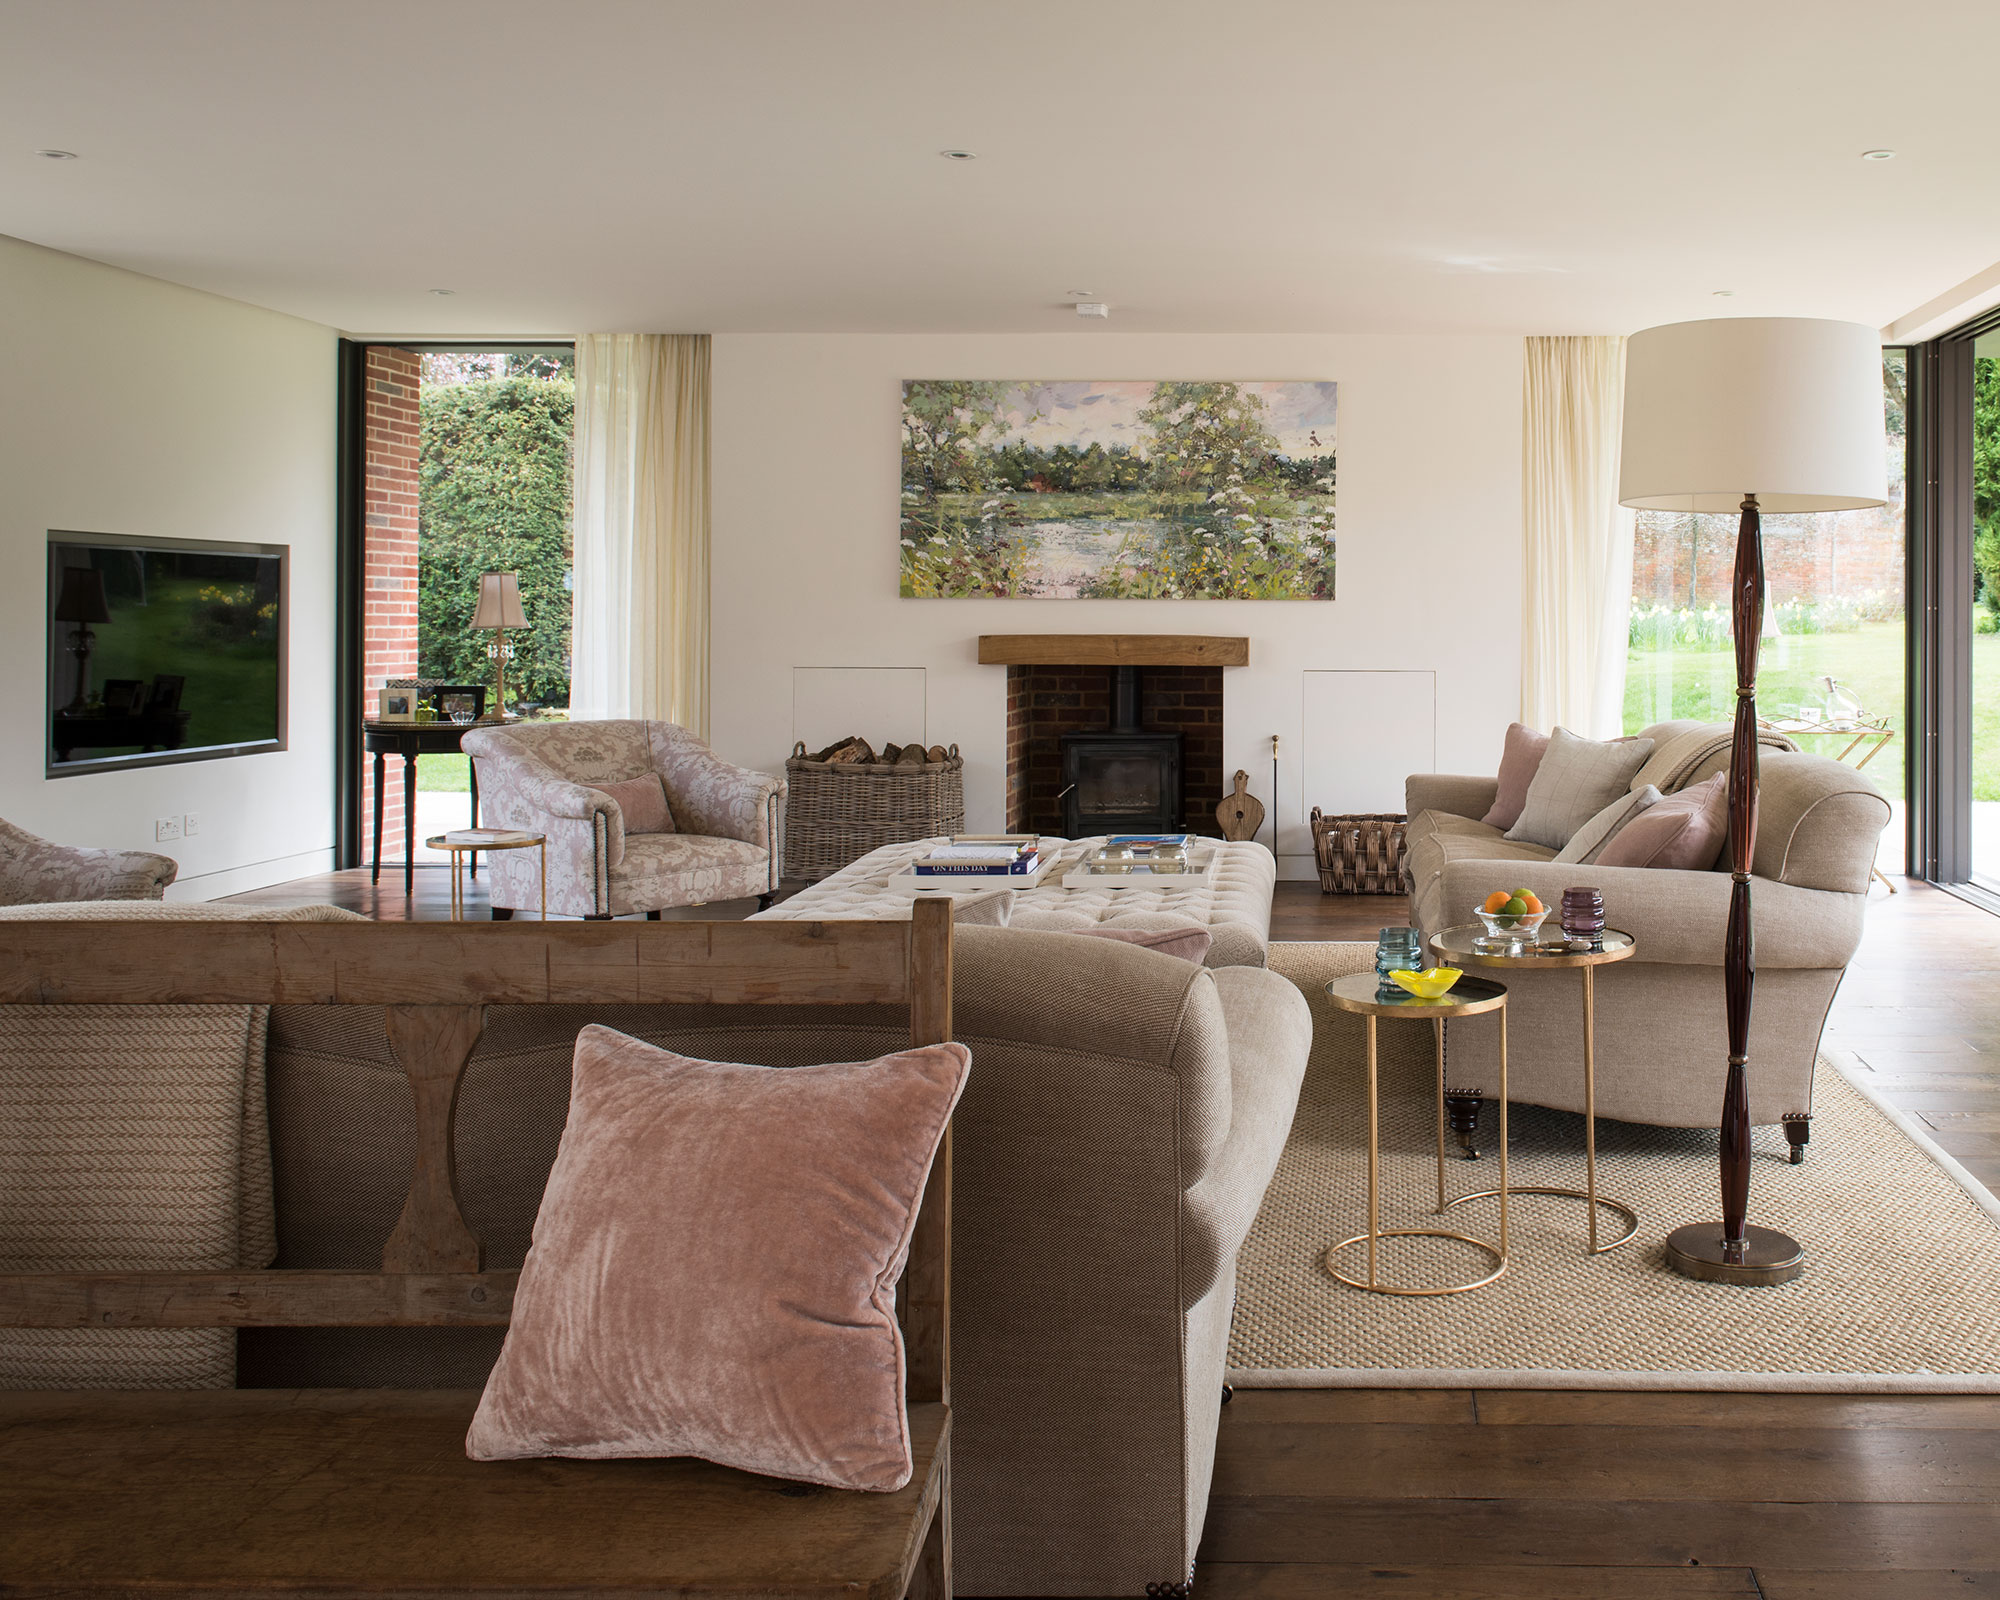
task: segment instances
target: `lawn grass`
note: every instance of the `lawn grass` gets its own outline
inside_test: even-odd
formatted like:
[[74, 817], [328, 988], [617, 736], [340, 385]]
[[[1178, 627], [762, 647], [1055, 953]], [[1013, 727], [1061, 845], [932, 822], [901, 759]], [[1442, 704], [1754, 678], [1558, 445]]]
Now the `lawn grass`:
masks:
[[421, 756], [417, 764], [417, 788], [419, 792], [469, 793], [469, 773], [470, 757], [462, 753], [440, 753]]
[[[1865, 624], [1855, 631], [1781, 636], [1764, 639], [1759, 659], [1758, 702], [1760, 713], [1773, 719], [1795, 715], [1797, 707], [1822, 705], [1822, 677], [1830, 675], [1859, 697], [1868, 716], [1887, 718], [1897, 735], [1869, 764], [1868, 775], [1892, 798], [1904, 793], [1905, 715], [1905, 632], [1902, 622]], [[1629, 652], [1624, 725], [1629, 733], [1675, 717], [1727, 722], [1734, 714], [1735, 666], [1732, 650]], [[1988, 754], [1984, 764], [1976, 763], [1977, 782], [1992, 789], [1975, 797], [2000, 799], [2000, 649], [1975, 649], [1976, 668], [1989, 674], [1975, 717], [1975, 743]], [[1804, 750], [1837, 757], [1847, 743], [1836, 736], [1806, 736], [1797, 741]], [[2000, 635], [1976, 639], [1976, 647], [2000, 647]]]

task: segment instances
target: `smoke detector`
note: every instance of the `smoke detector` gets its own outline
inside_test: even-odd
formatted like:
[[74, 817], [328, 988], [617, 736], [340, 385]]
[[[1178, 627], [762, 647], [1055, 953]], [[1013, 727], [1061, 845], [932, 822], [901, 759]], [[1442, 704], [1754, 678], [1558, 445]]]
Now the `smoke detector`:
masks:
[[1110, 307], [1106, 302], [1084, 301], [1076, 304], [1075, 310], [1079, 317], [1088, 318], [1107, 319], [1110, 314]]

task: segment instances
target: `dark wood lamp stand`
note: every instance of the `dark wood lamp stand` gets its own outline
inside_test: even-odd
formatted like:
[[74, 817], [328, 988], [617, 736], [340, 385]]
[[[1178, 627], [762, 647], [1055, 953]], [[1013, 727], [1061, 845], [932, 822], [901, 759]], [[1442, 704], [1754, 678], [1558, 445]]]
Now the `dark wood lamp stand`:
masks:
[[1738, 318], [1676, 323], [1641, 331], [1626, 341], [1619, 499], [1628, 508], [1699, 513], [1741, 512], [1731, 591], [1737, 690], [1727, 788], [1729, 862], [1732, 879], [1724, 949], [1727, 1074], [1720, 1126], [1721, 1219], [1677, 1227], [1665, 1244], [1668, 1263], [1687, 1276], [1740, 1285], [1783, 1284], [1804, 1272], [1805, 1251], [1795, 1238], [1747, 1222], [1753, 1145], [1748, 1073], [1755, 963], [1752, 890], [1758, 815], [1759, 753], [1755, 684], [1766, 597], [1760, 514], [1850, 510], [1882, 504], [1886, 495], [1880, 340], [1875, 330], [1858, 324], [1803, 318]]

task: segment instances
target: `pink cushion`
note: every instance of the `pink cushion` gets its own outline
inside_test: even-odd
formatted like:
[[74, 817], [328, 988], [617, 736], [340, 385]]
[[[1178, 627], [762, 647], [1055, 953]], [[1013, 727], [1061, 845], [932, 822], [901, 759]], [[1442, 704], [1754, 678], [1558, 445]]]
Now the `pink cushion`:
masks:
[[694, 1456], [756, 1473], [836, 1487], [888, 1491], [904, 1486], [912, 1471], [904, 1392], [904, 1352], [893, 1301], [928, 1172], [969, 1070], [970, 1052], [956, 1042], [901, 1052], [870, 1061], [783, 1069], [692, 1060], [593, 1024], [577, 1036], [569, 1117], [535, 1223], [507, 1334], [466, 1439], [472, 1458]]
[[1707, 870], [1714, 866], [1727, 838], [1727, 773], [1721, 773], [1657, 801], [1620, 829], [1599, 852], [1595, 865]]
[[1207, 928], [1195, 927], [1148, 930], [1100, 926], [1063, 930], [1078, 936], [1100, 938], [1133, 944], [1200, 965], [1204, 964], [1213, 942], [1212, 933]]
[[677, 831], [661, 778], [656, 772], [614, 783], [601, 783], [589, 786], [616, 801], [623, 815], [623, 831], [628, 834], [663, 834]]
[[1498, 792], [1493, 806], [1481, 820], [1484, 824], [1505, 831], [1515, 826], [1525, 805], [1528, 790], [1548, 747], [1550, 736], [1516, 722], [1510, 725], [1506, 734], [1498, 777]]

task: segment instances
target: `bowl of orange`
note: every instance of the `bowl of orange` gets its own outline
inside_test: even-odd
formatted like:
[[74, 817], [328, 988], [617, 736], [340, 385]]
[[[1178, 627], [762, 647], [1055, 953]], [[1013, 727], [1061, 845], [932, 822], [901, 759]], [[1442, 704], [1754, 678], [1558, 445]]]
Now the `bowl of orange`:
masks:
[[1529, 889], [1495, 890], [1474, 912], [1486, 931], [1482, 942], [1498, 945], [1514, 945], [1536, 941], [1542, 923], [1549, 913], [1548, 909]]

